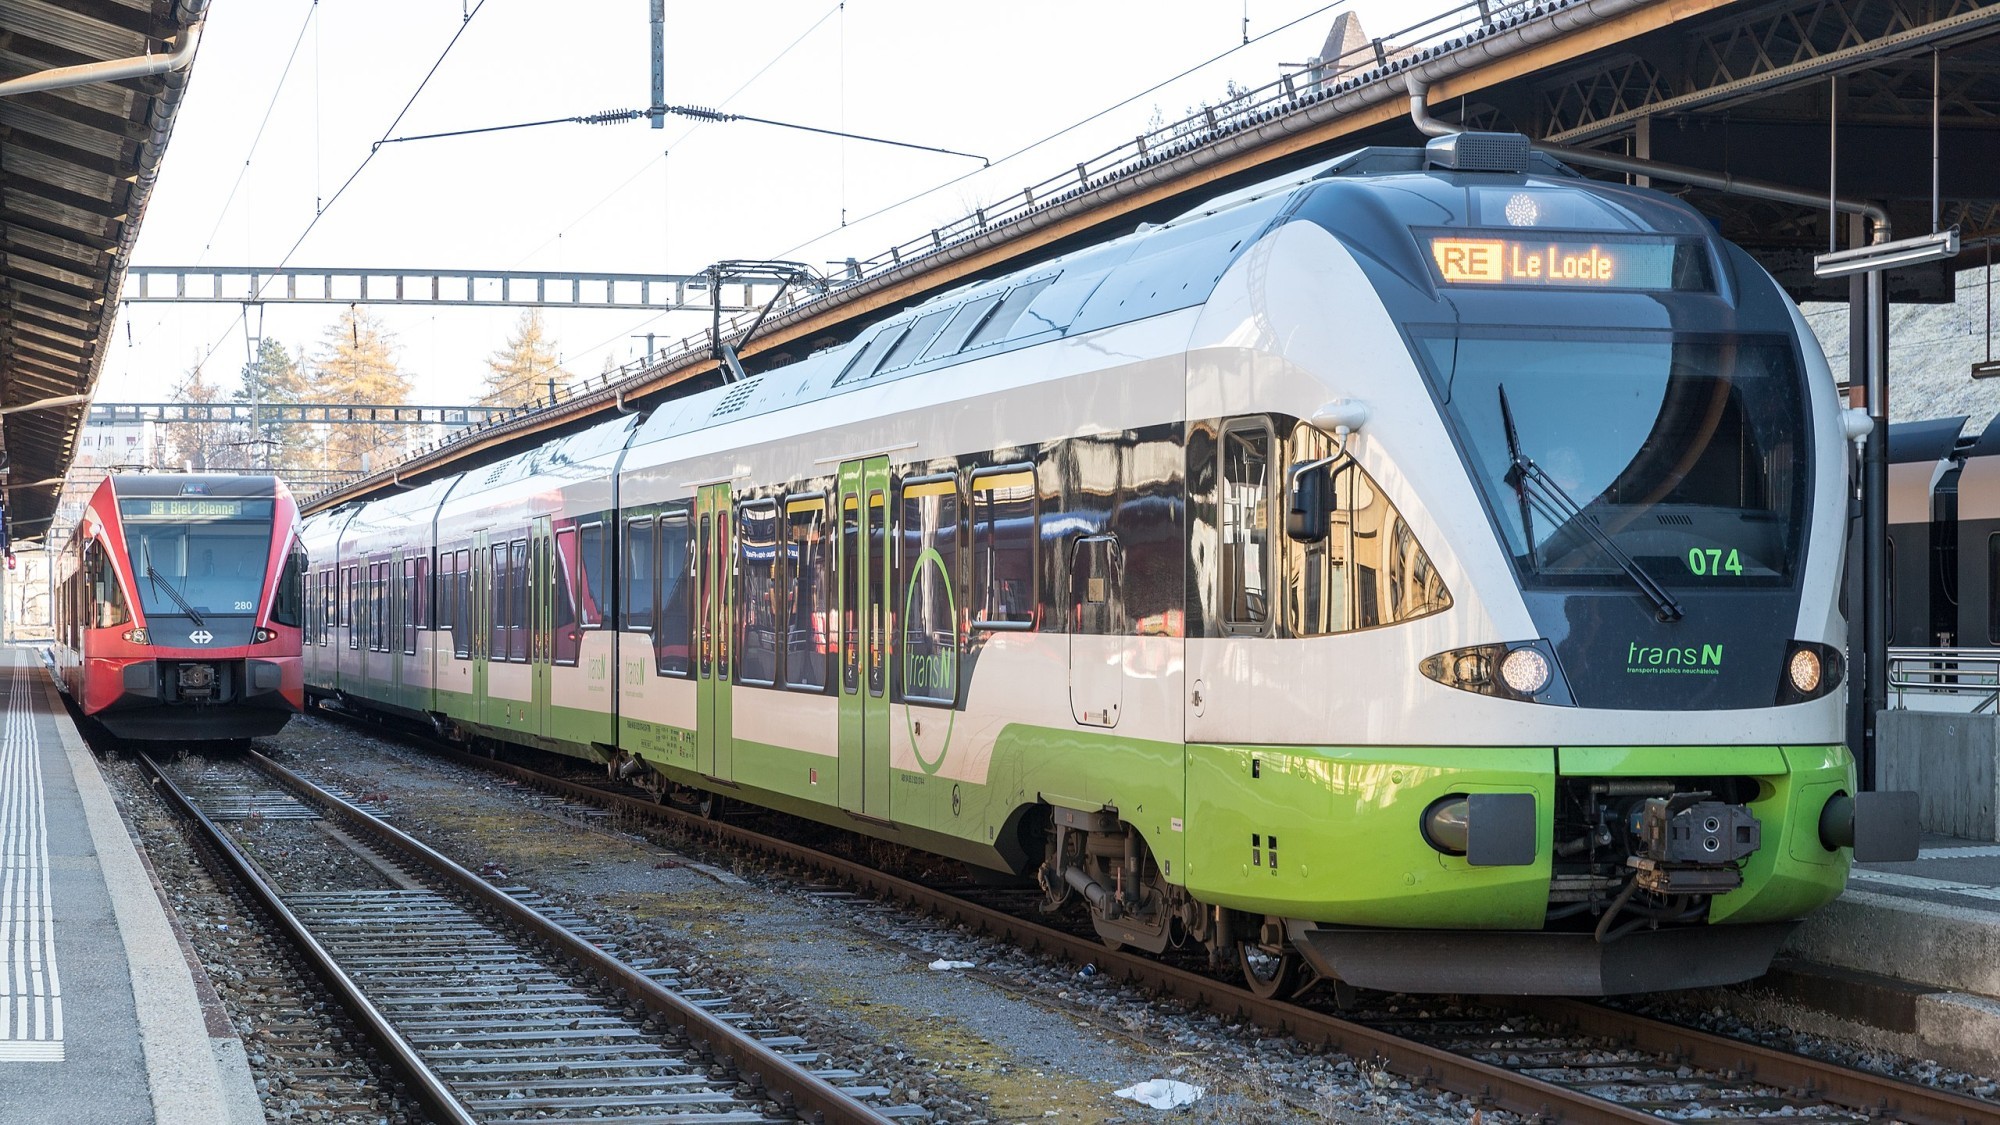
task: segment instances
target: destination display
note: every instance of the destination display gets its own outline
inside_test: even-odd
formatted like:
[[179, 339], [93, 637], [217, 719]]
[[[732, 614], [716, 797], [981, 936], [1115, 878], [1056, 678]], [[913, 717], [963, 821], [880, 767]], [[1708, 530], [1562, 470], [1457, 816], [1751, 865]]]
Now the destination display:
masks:
[[272, 514], [272, 501], [268, 499], [228, 499], [183, 497], [179, 498], [126, 498], [119, 501], [120, 514], [129, 519], [161, 518], [184, 519], [269, 519]]
[[1693, 280], [1675, 268], [1685, 245], [1671, 241], [1610, 241], [1575, 238], [1498, 238], [1449, 234], [1429, 237], [1433, 260], [1441, 282], [1454, 285], [1591, 288], [1617, 290], [1663, 290], [1707, 288], [1703, 270]]

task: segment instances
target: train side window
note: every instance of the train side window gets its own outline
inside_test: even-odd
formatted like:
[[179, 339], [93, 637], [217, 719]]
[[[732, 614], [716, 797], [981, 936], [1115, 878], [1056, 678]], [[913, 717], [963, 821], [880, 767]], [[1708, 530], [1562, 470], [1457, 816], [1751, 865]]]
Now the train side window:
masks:
[[511, 569], [508, 589], [509, 635], [509, 647], [507, 658], [510, 662], [524, 663], [529, 660], [528, 606], [530, 577], [528, 562], [528, 543], [526, 539], [515, 539], [510, 544]]
[[690, 577], [692, 562], [688, 508], [681, 506], [660, 515], [658, 545], [656, 553], [658, 603], [657, 626], [654, 634], [656, 669], [659, 675], [685, 677], [692, 674], [691, 656], [693, 645], [691, 601], [694, 587]]
[[1896, 552], [1894, 539], [1887, 541], [1885, 587], [1887, 596], [1886, 629], [1888, 638], [1896, 637]]
[[959, 497], [956, 475], [909, 479], [903, 483], [897, 528], [903, 596], [894, 606], [902, 623], [898, 684], [903, 700], [950, 705], [957, 699], [959, 646], [956, 591]]
[[489, 546], [488, 597], [489, 621], [487, 655], [488, 660], [505, 660], [507, 652], [506, 607], [506, 593], [510, 567], [509, 557], [505, 543]]
[[110, 628], [125, 624], [130, 618], [129, 607], [114, 567], [110, 564], [108, 551], [94, 538], [85, 547], [85, 569], [89, 577], [90, 620], [92, 628]]
[[786, 687], [825, 692], [832, 646], [829, 635], [831, 623], [830, 593], [831, 567], [827, 554], [826, 501], [824, 495], [786, 497], [787, 532], [785, 578], [787, 590], [782, 611], [786, 639], [783, 674]]
[[273, 601], [271, 617], [275, 624], [296, 628], [302, 626], [305, 601], [305, 580], [309, 569], [304, 547], [295, 541], [288, 552]]
[[581, 524], [578, 530], [577, 583], [579, 605], [577, 619], [579, 627], [586, 630], [602, 628], [604, 622], [604, 608], [607, 603], [604, 586], [604, 556], [605, 536], [604, 525], [600, 520]]
[[330, 643], [332, 627], [337, 618], [337, 569], [329, 567], [322, 570], [319, 579], [319, 643], [324, 646]]
[[973, 627], [987, 629], [1033, 629], [1036, 616], [1035, 550], [1039, 532], [1035, 478], [1032, 466], [1018, 465], [977, 471], [971, 479], [972, 559], [972, 586], [970, 594]]
[[647, 632], [652, 629], [655, 604], [653, 555], [655, 546], [654, 520], [650, 516], [626, 520], [625, 526], [623, 571], [623, 586], [621, 602], [621, 630]]
[[[1279, 541], [1286, 560], [1283, 603], [1286, 626], [1293, 636], [1324, 635], [1399, 623], [1441, 611], [1451, 606], [1452, 598], [1408, 523], [1366, 472], [1351, 461], [1343, 461], [1332, 477], [1333, 506], [1326, 537], [1313, 543]], [[1302, 442], [1296, 437], [1287, 458], [1292, 464], [1316, 460], [1329, 452], [1323, 437]], [[1317, 433], [1301, 425], [1303, 434]]]
[[389, 603], [391, 592], [388, 580], [389, 565], [385, 561], [369, 564], [368, 626], [370, 651], [388, 651]]
[[888, 603], [887, 560], [888, 540], [886, 524], [888, 513], [884, 491], [877, 490], [868, 492], [867, 547], [869, 566], [863, 580], [866, 584], [865, 604], [869, 609], [866, 622], [868, 647], [866, 653], [868, 691], [871, 696], [883, 696], [887, 688], [887, 649], [890, 636], [885, 614], [889, 612]]
[[739, 664], [738, 682], [769, 687], [777, 683], [779, 674], [778, 609], [779, 572], [777, 543], [778, 521], [776, 501], [762, 500], [742, 504], [738, 510], [737, 611], [740, 633], [737, 647]]
[[417, 634], [421, 624], [421, 604], [419, 598], [421, 561], [414, 557], [406, 557], [403, 562], [403, 573], [401, 581], [401, 597], [402, 650], [405, 655], [414, 655], [417, 651]]
[[572, 526], [557, 529], [554, 536], [555, 556], [553, 569], [556, 585], [553, 619], [553, 663], [562, 666], [576, 666], [580, 657], [580, 631], [577, 626], [579, 610], [578, 597], [581, 588], [577, 580], [577, 571], [580, 565], [577, 553], [577, 529]]
[[472, 654], [474, 618], [472, 557], [470, 548], [456, 550], [456, 592], [454, 598], [452, 624], [454, 656], [468, 659]]
[[436, 627], [441, 630], [452, 631], [455, 621], [454, 603], [456, 591], [456, 557], [453, 551], [445, 550], [439, 553], [437, 566]]
[[1220, 507], [1220, 603], [1225, 631], [1235, 634], [1264, 635], [1270, 624], [1270, 586], [1271, 430], [1262, 419], [1226, 425], [1222, 436], [1223, 456]]

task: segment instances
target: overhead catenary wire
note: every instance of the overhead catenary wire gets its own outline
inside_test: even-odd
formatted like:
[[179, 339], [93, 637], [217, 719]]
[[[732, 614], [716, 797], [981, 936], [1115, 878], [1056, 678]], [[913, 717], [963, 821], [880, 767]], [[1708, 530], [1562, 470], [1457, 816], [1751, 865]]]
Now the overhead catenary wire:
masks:
[[[988, 168], [1000, 166], [1154, 93], [1173, 83], [1248, 47], [1317, 17], [1346, 2], [1346, 0], [1332, 1], [1218, 53], [1117, 102], [1076, 121], [1046, 136], [990, 161]], [[788, 258], [824, 239], [839, 234], [842, 227], [873, 219], [963, 182], [987, 168], [956, 176], [851, 220], [844, 217], [841, 226], [824, 232], [779, 253], [775, 257]]]
[[197, 266], [210, 250], [225, 221], [250, 167], [285, 86], [306, 34], [313, 27], [318, 8], [318, 0], [309, 0], [305, 19], [301, 24], [244, 158], [243, 162], [218, 212], [214, 226], [203, 244], [202, 250], [196, 261]]
[[[463, 13], [462, 22], [383, 133], [383, 140], [393, 133], [458, 43], [471, 22], [484, 8], [486, 0], [479, 0]], [[279, 261], [277, 269], [282, 270], [290, 261], [321, 220], [369, 165], [379, 151], [382, 141], [378, 140], [331, 196], [315, 209], [315, 213]], [[206, 350], [196, 365], [196, 376], [234, 331], [244, 314], [240, 313]], [[258, 294], [251, 294], [251, 301], [255, 300]]]

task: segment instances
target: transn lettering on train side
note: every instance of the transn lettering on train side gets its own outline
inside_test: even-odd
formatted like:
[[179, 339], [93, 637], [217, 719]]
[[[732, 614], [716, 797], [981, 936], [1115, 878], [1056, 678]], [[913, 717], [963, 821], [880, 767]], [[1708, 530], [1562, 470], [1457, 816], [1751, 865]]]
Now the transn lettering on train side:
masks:
[[1442, 279], [1448, 283], [1587, 285], [1617, 285], [1617, 258], [1599, 246], [1573, 247], [1556, 244], [1532, 245], [1519, 241], [1433, 238], [1433, 251]]

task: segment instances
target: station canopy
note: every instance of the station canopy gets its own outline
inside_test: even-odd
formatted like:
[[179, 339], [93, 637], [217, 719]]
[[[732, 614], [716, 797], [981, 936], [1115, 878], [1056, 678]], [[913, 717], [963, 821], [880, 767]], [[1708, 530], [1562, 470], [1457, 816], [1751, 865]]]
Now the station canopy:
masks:
[[[38, 539], [47, 533], [112, 330], [125, 267], [189, 76], [183, 69], [153, 76], [0, 92], [0, 466], [9, 541]], [[208, 0], [0, 0], [0, 83], [64, 68], [170, 54], [201, 18]]]

